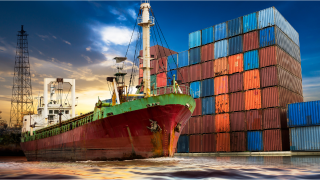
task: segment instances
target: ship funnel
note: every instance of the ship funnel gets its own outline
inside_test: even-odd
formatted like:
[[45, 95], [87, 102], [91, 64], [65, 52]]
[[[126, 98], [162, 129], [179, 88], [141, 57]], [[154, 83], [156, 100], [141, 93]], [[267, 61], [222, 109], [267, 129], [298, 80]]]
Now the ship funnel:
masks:
[[126, 60], [128, 58], [124, 57], [116, 57], [114, 58], [116, 61], [116, 63], [120, 63]]

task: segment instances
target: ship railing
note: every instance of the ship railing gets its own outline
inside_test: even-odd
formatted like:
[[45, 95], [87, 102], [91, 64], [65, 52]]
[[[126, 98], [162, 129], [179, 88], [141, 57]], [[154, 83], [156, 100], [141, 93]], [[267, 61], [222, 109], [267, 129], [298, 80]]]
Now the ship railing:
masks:
[[182, 94], [189, 95], [193, 93], [190, 87], [183, 85], [173, 86], [175, 85], [170, 85], [168, 86], [160, 87], [154, 88], [156, 89], [151, 90], [151, 94], [154, 95], [173, 94]]

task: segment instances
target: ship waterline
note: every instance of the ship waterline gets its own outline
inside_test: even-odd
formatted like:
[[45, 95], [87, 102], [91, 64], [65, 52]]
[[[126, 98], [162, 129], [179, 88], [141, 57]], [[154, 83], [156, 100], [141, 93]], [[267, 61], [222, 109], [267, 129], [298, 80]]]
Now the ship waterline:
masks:
[[[190, 95], [179, 94], [167, 94], [136, 100], [140, 102], [140, 106], [145, 103], [145, 108], [131, 111], [111, 116], [96, 120], [62, 133], [53, 136], [26, 142], [22, 142], [21, 146], [29, 162], [30, 161], [57, 161], [110, 160], [121, 160], [145, 158], [158, 157], [170, 157], [174, 154], [179, 136], [181, 131], [191, 116], [195, 106], [195, 102]], [[114, 107], [119, 109], [123, 106], [133, 103], [128, 102]], [[152, 129], [152, 122], [156, 122], [158, 128]], [[158, 105], [147, 107], [148, 104], [158, 104]], [[155, 103], [150, 103], [151, 100]], [[173, 99], [170, 101], [167, 99]]]

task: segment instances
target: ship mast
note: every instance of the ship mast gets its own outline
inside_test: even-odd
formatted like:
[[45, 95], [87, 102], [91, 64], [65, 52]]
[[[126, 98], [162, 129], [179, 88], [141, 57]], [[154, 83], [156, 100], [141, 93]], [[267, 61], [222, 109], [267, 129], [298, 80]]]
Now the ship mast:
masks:
[[149, 15], [149, 10], [151, 7], [149, 3], [150, 2], [146, 0], [145, 2], [140, 5], [140, 9], [142, 12], [142, 16], [138, 17], [138, 25], [142, 27], [143, 31], [143, 79], [143, 84], [144, 88], [143, 90], [145, 97], [150, 97], [150, 71], [150, 59], [151, 61], [150, 54], [150, 27], [154, 25], [154, 19], [153, 17]]

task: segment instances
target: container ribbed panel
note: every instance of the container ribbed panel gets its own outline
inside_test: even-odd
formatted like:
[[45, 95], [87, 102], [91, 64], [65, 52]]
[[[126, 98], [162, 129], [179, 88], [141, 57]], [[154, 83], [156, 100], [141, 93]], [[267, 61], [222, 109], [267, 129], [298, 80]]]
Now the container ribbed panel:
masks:
[[287, 113], [288, 125], [289, 127], [308, 126], [320, 125], [320, 101], [312, 101], [308, 102], [304, 102], [291, 104], [286, 105], [288, 110]]
[[247, 147], [246, 148], [247, 141], [246, 136], [246, 132], [234, 132], [230, 133], [231, 135], [231, 151], [233, 152], [246, 151]]
[[263, 135], [262, 131], [248, 131], [247, 134], [247, 150], [250, 151], [262, 151], [263, 149]]
[[312, 126], [308, 127], [302, 127], [290, 128], [290, 150], [293, 151], [319, 151], [320, 149], [320, 126]]
[[256, 30], [258, 26], [257, 23], [257, 13], [251, 13], [251, 14], [244, 16], [243, 17], [243, 33], [246, 33], [250, 31]]
[[216, 113], [225, 113], [229, 112], [229, 94], [225, 94], [221, 95], [215, 96], [215, 105]]
[[249, 51], [244, 53], [244, 70], [247, 71], [247, 70], [259, 68], [259, 61], [258, 50], [252, 50], [254, 51]]
[[244, 93], [242, 92], [238, 92], [236, 93], [232, 93], [229, 95], [230, 101], [230, 112], [241, 111], [245, 110], [245, 108]]
[[262, 108], [261, 107], [261, 91], [260, 89], [256, 89], [254, 90], [250, 90], [245, 92], [245, 110], [258, 109]]
[[265, 27], [274, 25], [275, 24], [274, 19], [274, 14], [273, 7], [272, 7], [265, 9], [258, 12], [258, 25], [259, 29], [265, 28]]
[[190, 52], [186, 51], [182, 51], [184, 52], [180, 52], [178, 55], [179, 60], [178, 65], [179, 68], [184, 67], [189, 65], [189, 55], [188, 53]]
[[227, 22], [228, 34], [227, 32], [228, 36], [229, 37], [235, 36], [241, 34], [242, 34], [242, 17], [237, 18], [232, 20], [230, 20]]
[[200, 30], [189, 34], [189, 48], [193, 48], [196, 47], [201, 46], [201, 32]]
[[230, 118], [230, 127], [231, 131], [246, 131], [246, 127], [245, 112], [234, 112], [229, 114]]
[[223, 40], [221, 41], [215, 42], [214, 47], [214, 55], [215, 59], [218, 59], [219, 58], [228, 56], [228, 40]]
[[227, 38], [227, 31], [226, 24], [225, 22], [214, 26], [214, 35], [215, 41], [216, 41]]
[[244, 81], [244, 90], [255, 89], [260, 88], [260, 74], [259, 69], [255, 69], [253, 70], [246, 71], [243, 73]]
[[207, 43], [212, 43], [214, 40], [214, 34], [213, 30], [214, 28], [212, 27], [207, 28], [202, 30], [202, 45], [209, 44]]

